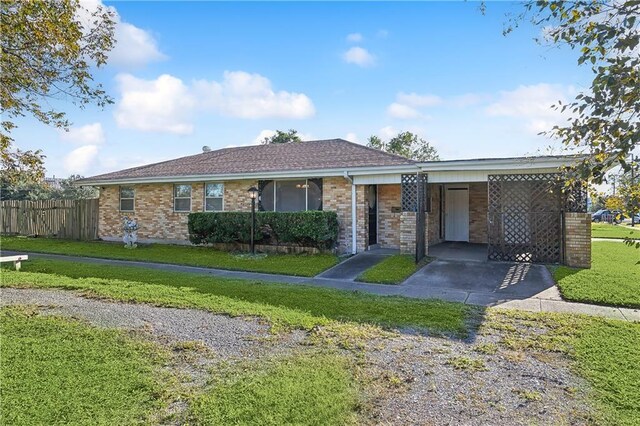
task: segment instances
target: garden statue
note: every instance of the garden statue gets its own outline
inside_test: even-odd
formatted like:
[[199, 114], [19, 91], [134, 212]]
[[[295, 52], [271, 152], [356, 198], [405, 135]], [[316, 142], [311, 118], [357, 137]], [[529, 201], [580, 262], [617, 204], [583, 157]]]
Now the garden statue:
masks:
[[123, 241], [125, 244], [125, 248], [133, 249], [137, 247], [137, 231], [139, 227], [136, 219], [131, 219], [128, 217], [123, 217], [123, 228], [124, 232]]

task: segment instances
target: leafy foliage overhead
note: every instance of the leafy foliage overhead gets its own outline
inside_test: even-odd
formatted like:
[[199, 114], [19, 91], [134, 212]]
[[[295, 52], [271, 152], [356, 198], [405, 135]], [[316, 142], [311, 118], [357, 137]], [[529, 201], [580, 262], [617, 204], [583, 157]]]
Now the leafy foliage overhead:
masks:
[[386, 142], [376, 136], [371, 136], [368, 140], [367, 146], [404, 157], [419, 161], [435, 161], [440, 159], [436, 149], [425, 140], [410, 132], [400, 132], [400, 133]]
[[290, 129], [287, 131], [276, 130], [276, 132], [274, 135], [266, 137], [261, 141], [261, 144], [280, 144], [294, 142], [303, 142], [298, 134], [297, 130]]
[[560, 139], [566, 147], [587, 155], [571, 172], [573, 176], [584, 180], [588, 179], [601, 184], [608, 169], [619, 165], [626, 171], [631, 170], [634, 161], [629, 156], [640, 143], [640, 26], [640, 1], [634, 0], [609, 1], [595, 0], [575, 1], [531, 1], [526, 4], [524, 13], [512, 21], [505, 33], [510, 32], [517, 23], [526, 16], [530, 17], [533, 23], [543, 30], [545, 40], [558, 45], [567, 45], [572, 49], [579, 51], [578, 65], [591, 67], [593, 78], [590, 88], [577, 95], [574, 101], [568, 104], [559, 104], [555, 107], [570, 114], [571, 118], [565, 125], [555, 127], [546, 134]]
[[95, 104], [102, 107], [113, 102], [99, 84], [95, 84], [91, 72], [93, 66], [100, 67], [106, 63], [108, 53], [114, 45], [114, 20], [113, 11], [99, 5], [94, 11], [87, 10], [79, 0], [3, 0], [0, 4], [0, 45], [1, 49], [0, 64], [0, 104], [3, 114], [0, 133], [0, 152], [2, 163], [3, 180], [13, 182], [26, 177], [32, 181], [40, 180], [44, 174], [42, 150], [24, 152], [12, 149], [11, 131], [16, 127], [15, 118], [31, 115], [45, 124], [67, 129], [70, 124], [64, 112], [51, 105], [58, 100], [72, 103], [82, 108], [88, 104]]

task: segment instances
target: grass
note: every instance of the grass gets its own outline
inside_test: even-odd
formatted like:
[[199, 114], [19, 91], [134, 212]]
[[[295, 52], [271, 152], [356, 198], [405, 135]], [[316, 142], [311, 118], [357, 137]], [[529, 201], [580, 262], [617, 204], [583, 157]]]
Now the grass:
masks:
[[130, 302], [143, 302], [167, 306], [200, 308], [213, 312], [234, 315], [258, 316], [267, 320], [275, 327], [292, 327], [310, 329], [318, 325], [326, 325], [334, 321], [344, 321], [393, 327], [414, 327], [464, 336], [468, 333], [468, 319], [478, 311], [474, 308], [458, 303], [435, 300], [420, 300], [395, 296], [387, 297], [323, 288], [295, 285], [266, 283], [165, 271], [151, 270], [147, 268], [89, 264], [37, 259], [23, 264], [23, 272], [3, 270], [1, 286], [55, 288], [89, 291], [92, 295]]
[[560, 266], [553, 269], [554, 278], [564, 299], [572, 301], [633, 308], [640, 308], [640, 250], [619, 242], [595, 241], [592, 244], [592, 269], [575, 269], [564, 266]]
[[86, 425], [136, 424], [145, 422], [159, 407], [159, 386], [154, 377], [154, 369], [161, 360], [149, 345], [132, 340], [122, 332], [95, 328], [78, 321], [54, 316], [41, 316], [24, 308], [14, 308], [0, 309], [0, 373], [1, 423], [15, 425], [59, 425], [63, 424]]
[[179, 264], [184, 265], [256, 272], [312, 277], [338, 263], [338, 257], [332, 254], [299, 254], [295, 255], [287, 254], [271, 254], [257, 257], [243, 256], [206, 247], [185, 246], [161, 244], [140, 245], [135, 249], [125, 249], [123, 244], [99, 241], [86, 242], [55, 239], [15, 237], [3, 236], [1, 240], [2, 250], [47, 253], [124, 260]]
[[354, 414], [358, 403], [358, 395], [348, 363], [344, 358], [334, 355], [317, 355], [299, 355], [279, 360], [274, 364], [256, 371], [245, 369], [220, 383], [216, 383], [208, 392], [196, 398], [191, 407], [191, 420], [197, 424], [320, 425], [342, 425], [356, 423]]
[[621, 239], [625, 238], [640, 239], [640, 225], [635, 229], [621, 225], [616, 225], [605, 223], [592, 223], [592, 238], [610, 238]]
[[[504, 330], [511, 330], [502, 342], [512, 349], [525, 350], [541, 350], [566, 353], [572, 359], [573, 369], [591, 384], [591, 398], [599, 412], [599, 423], [610, 425], [638, 425], [637, 421], [640, 417], [640, 363], [640, 323], [626, 322], [597, 317], [561, 314], [536, 314], [517, 311], [502, 311], [498, 314], [494, 311], [489, 316], [486, 326]], [[512, 321], [518, 321], [527, 328], [527, 332], [517, 331], [523, 327], [512, 329]]]
[[363, 272], [357, 279], [358, 281], [371, 283], [388, 284], [400, 284], [426, 263], [423, 262], [416, 264], [414, 256], [408, 255], [394, 255], [386, 258], [377, 264]]

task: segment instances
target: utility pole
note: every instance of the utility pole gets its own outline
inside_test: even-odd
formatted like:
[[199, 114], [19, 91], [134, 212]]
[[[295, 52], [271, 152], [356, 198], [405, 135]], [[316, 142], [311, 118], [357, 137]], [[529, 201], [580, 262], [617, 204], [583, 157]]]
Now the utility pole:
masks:
[[[631, 158], [631, 183], [632, 189], [636, 183], [636, 169], [638, 166], [638, 162], [639, 158], [636, 156], [634, 157], [632, 153]], [[635, 216], [640, 210], [637, 200], [632, 199], [631, 220], [631, 226], [634, 227], [635, 225]]]

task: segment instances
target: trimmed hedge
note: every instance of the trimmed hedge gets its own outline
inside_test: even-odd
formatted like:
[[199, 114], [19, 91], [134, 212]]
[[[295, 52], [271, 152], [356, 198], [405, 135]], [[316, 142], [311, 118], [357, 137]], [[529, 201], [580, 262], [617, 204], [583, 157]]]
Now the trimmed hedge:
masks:
[[[255, 239], [256, 243], [273, 245], [288, 244], [295, 244], [306, 247], [314, 247], [324, 250], [334, 248], [338, 238], [338, 223], [336, 211], [305, 211], [303, 212], [256, 212], [256, 222]], [[251, 212], [200, 212], [189, 214], [188, 221], [189, 240], [194, 244], [229, 243], [250, 243]]]

